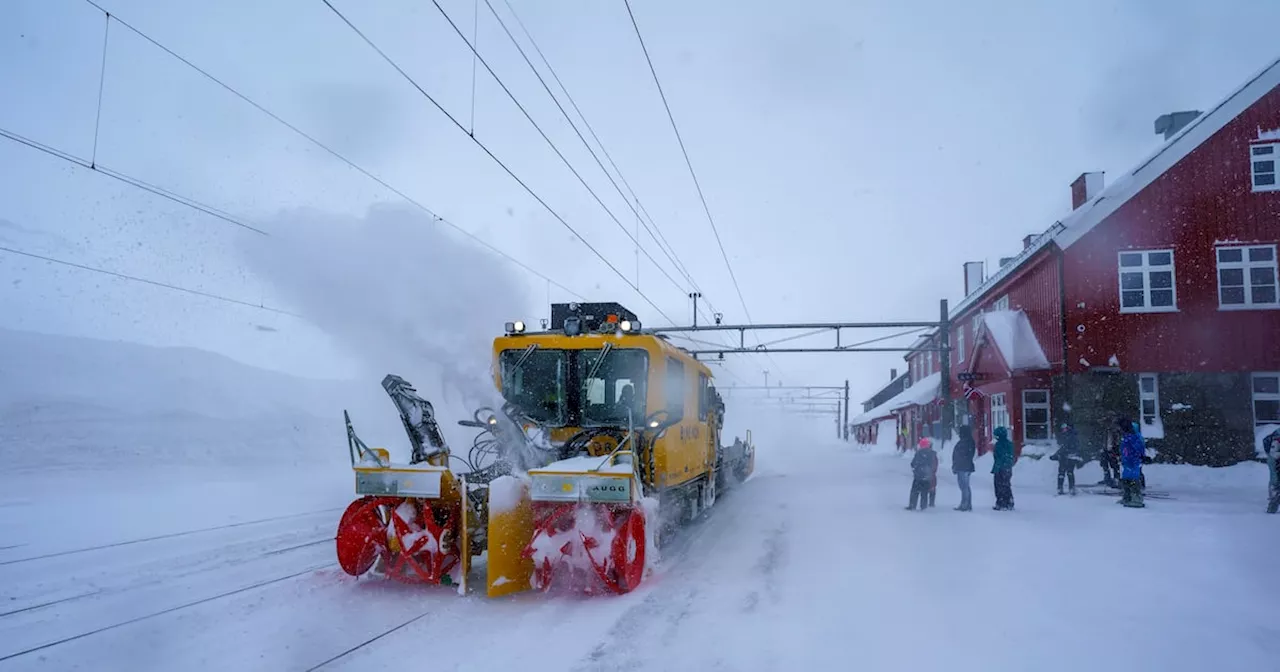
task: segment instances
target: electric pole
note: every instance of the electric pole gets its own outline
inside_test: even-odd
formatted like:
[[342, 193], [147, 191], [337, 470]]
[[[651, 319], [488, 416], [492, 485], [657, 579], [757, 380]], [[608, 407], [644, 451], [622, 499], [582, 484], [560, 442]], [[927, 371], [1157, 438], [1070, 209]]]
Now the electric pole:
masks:
[[844, 401], [842, 431], [842, 439], [847, 442], [849, 439], [849, 414], [850, 390], [849, 381], [846, 379], [844, 386]]
[[697, 301], [702, 296], [700, 292], [690, 292], [689, 296], [693, 302], [693, 326], [698, 328], [698, 318]]

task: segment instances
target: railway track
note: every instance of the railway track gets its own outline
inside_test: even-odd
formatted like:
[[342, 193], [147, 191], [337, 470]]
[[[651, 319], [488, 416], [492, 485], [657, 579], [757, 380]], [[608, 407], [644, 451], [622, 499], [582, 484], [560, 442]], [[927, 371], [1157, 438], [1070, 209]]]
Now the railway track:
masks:
[[337, 562], [328, 562], [323, 564], [309, 567], [303, 570], [261, 581], [245, 586], [156, 611], [76, 634], [0, 656], [0, 662], [6, 661], [28, 655], [129, 625], [204, 604], [318, 572], [325, 569], [336, 566]]
[[[0, 567], [65, 556], [162, 540], [170, 539], [223, 530], [323, 514], [329, 514], [343, 510], [343, 506], [315, 511], [306, 512], [239, 522], [135, 539], [55, 552], [15, 559], [0, 561]], [[24, 545], [20, 544], [6, 548], [14, 548]]]
[[[0, 613], [0, 618], [6, 617], [89, 598], [124, 593], [164, 581], [164, 578], [145, 584], [126, 585], [116, 588], [97, 589], [73, 595], [5, 611]], [[238, 559], [239, 563], [251, 562], [255, 560], [335, 541], [333, 537], [326, 537], [302, 543], [265, 551], [253, 557]]]

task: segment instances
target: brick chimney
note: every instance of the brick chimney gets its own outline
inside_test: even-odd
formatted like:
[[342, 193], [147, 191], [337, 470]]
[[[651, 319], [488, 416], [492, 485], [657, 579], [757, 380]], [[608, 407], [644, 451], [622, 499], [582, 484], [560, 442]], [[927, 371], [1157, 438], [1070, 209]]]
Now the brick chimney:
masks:
[[1082, 174], [1071, 184], [1072, 200], [1072, 209], [1074, 210], [1097, 197], [1102, 191], [1104, 187], [1104, 172], [1088, 172]]

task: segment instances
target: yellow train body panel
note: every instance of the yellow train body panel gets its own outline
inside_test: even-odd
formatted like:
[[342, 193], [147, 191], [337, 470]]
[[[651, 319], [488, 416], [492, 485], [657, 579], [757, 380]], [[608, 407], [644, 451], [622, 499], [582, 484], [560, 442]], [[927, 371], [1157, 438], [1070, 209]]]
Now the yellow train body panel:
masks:
[[487, 532], [487, 564], [486, 589], [488, 597], [496, 597], [530, 590], [534, 562], [522, 555], [533, 534], [534, 524], [532, 505], [529, 495], [527, 483], [523, 480], [511, 479], [500, 486], [504, 490], [496, 494], [491, 488]]
[[[536, 344], [539, 351], [559, 351], [570, 353], [601, 350], [607, 342], [611, 347], [610, 358], [627, 351], [642, 351], [647, 358], [644, 400], [647, 415], [662, 408], [680, 418], [654, 442], [652, 456], [641, 456], [640, 477], [649, 488], [664, 490], [710, 475], [715, 468], [717, 443], [712, 417], [714, 413], [705, 394], [712, 381], [712, 372], [705, 364], [663, 339], [651, 334], [586, 333], [570, 336], [556, 331], [525, 334], [511, 334], [494, 340], [494, 381], [499, 390], [504, 390], [503, 356], [514, 357]], [[563, 442], [584, 427], [569, 412], [560, 421], [548, 423], [551, 442]], [[636, 429], [643, 427], [643, 418], [634, 418]]]

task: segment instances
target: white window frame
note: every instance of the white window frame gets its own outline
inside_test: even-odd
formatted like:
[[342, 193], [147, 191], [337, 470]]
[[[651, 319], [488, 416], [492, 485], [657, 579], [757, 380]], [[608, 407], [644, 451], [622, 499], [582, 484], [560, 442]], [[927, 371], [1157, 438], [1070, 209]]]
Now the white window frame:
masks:
[[1002, 296], [992, 303], [990, 309], [992, 311], [1009, 311], [1009, 298], [1007, 294]]
[[1005, 393], [992, 394], [988, 397], [989, 407], [988, 437], [994, 439], [994, 428], [1002, 426], [1011, 431], [1007, 402]]
[[[1280, 141], [1271, 143], [1254, 143], [1250, 145], [1250, 152], [1249, 156], [1252, 192], [1267, 192], [1280, 190], [1280, 165]], [[1264, 163], [1271, 161], [1271, 171], [1258, 171], [1258, 163]], [[1258, 184], [1258, 177], [1267, 175], [1271, 176], [1271, 184]]]
[[[1178, 312], [1176, 257], [1172, 248], [1166, 249], [1129, 249], [1117, 251], [1117, 287], [1120, 313], [1153, 313]], [[1152, 272], [1169, 272], [1171, 277], [1171, 286], [1167, 289], [1171, 292], [1172, 302], [1170, 306], [1151, 306], [1151, 296], [1152, 290], [1150, 280]], [[1124, 294], [1128, 291], [1140, 291], [1138, 290], [1125, 290], [1123, 279], [1125, 274], [1141, 273], [1143, 281], [1143, 305], [1126, 307], [1124, 303]], [[1160, 265], [1154, 266], [1150, 264], [1150, 254], [1168, 253], [1170, 262], [1168, 265]], [[1123, 266], [1122, 261], [1125, 255], [1141, 254], [1142, 264], [1138, 266]]]
[[961, 323], [957, 331], [956, 342], [955, 346], [956, 358], [956, 363], [963, 363], [965, 357], [966, 323]]
[[[1275, 309], [1280, 308], [1280, 268], [1277, 264], [1277, 246], [1273, 244], [1261, 245], [1224, 245], [1215, 247], [1215, 258], [1217, 265], [1217, 278], [1219, 310], [1236, 310]], [[1222, 270], [1240, 270], [1242, 274], [1242, 285], [1233, 285], [1229, 287], [1240, 287], [1243, 291], [1244, 303], [1223, 303]], [[1253, 269], [1270, 269], [1272, 277], [1271, 287], [1276, 300], [1266, 303], [1254, 303], [1253, 288], [1267, 286], [1252, 284], [1252, 273]], [[1254, 250], [1270, 250], [1271, 259], [1264, 261], [1252, 261], [1249, 256]], [[1221, 251], [1238, 250], [1241, 254], [1241, 261], [1221, 261]]]
[[1251, 402], [1254, 418], [1255, 425], [1272, 424], [1280, 422], [1280, 418], [1272, 419], [1260, 419], [1257, 414], [1257, 401], [1280, 401], [1280, 392], [1274, 393], [1261, 393], [1256, 391], [1256, 380], [1259, 378], [1275, 378], [1280, 386], [1280, 372], [1257, 372], [1252, 374], [1250, 380]]
[[[1033, 442], [1039, 443], [1052, 441], [1054, 435], [1051, 405], [1051, 391], [1047, 389], [1024, 389], [1022, 393], [1021, 416], [1023, 433], [1022, 438], [1024, 443]], [[1045, 413], [1045, 422], [1036, 425], [1044, 424], [1045, 434], [1044, 438], [1031, 439], [1028, 435], [1028, 429], [1031, 424], [1026, 418], [1029, 409], [1043, 409]], [[1027, 400], [1027, 393], [1044, 393], [1044, 402], [1031, 402]]]
[[[1160, 422], [1161, 418], [1159, 400], [1159, 388], [1158, 375], [1153, 373], [1139, 374], [1138, 380], [1139, 394], [1139, 407], [1138, 412], [1139, 426], [1145, 428], [1149, 424], [1154, 425]], [[1147, 424], [1147, 414], [1144, 407], [1145, 401], [1151, 401], [1154, 409], [1151, 415], [1152, 422]], [[1152, 390], [1148, 392], [1143, 388], [1146, 381], [1151, 381]]]

